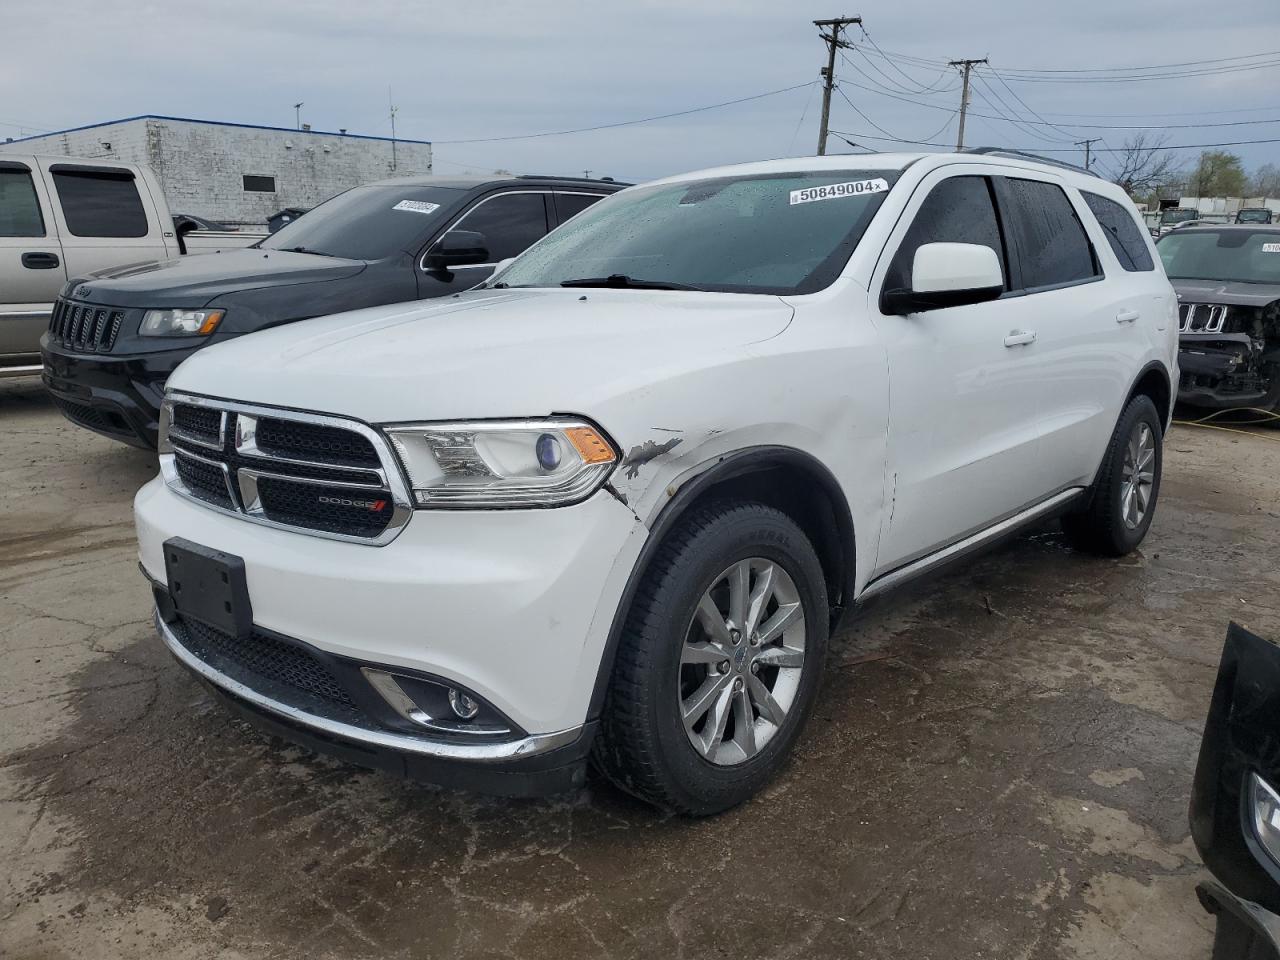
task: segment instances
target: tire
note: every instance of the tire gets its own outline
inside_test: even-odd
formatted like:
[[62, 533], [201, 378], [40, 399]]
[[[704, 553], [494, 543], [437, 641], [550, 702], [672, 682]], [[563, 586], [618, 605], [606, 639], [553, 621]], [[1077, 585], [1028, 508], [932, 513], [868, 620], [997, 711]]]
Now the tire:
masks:
[[[1084, 551], [1116, 557], [1130, 553], [1141, 543], [1147, 533], [1156, 509], [1161, 481], [1163, 457], [1163, 432], [1161, 420], [1152, 400], [1144, 394], [1131, 399], [1122, 413], [1108, 446], [1086, 505], [1062, 518], [1063, 529], [1071, 545]], [[1139, 484], [1129, 498], [1129, 476], [1134, 454], [1141, 445], [1144, 429], [1150, 440], [1149, 484]]]
[[[697, 508], [670, 532], [645, 570], [626, 618], [593, 755], [594, 764], [621, 789], [663, 809], [689, 816], [708, 816], [740, 804], [759, 791], [781, 770], [811, 711], [820, 684], [828, 637], [829, 610], [822, 565], [804, 533], [785, 513], [755, 502], [720, 502]], [[750, 630], [750, 607], [735, 639], [733, 580], [767, 596], [757, 618], [759, 644]], [[704, 702], [712, 705], [696, 715], [690, 705]], [[683, 722], [689, 709], [690, 729]]]

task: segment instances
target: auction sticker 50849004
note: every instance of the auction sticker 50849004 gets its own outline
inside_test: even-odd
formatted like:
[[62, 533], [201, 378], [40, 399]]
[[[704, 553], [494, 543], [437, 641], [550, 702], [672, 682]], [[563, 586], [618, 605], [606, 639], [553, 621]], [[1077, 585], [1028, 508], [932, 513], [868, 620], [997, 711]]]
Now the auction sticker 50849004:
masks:
[[851, 181], [790, 191], [789, 198], [790, 205], [802, 203], [886, 192], [889, 188], [888, 183], [882, 177], [858, 181]]

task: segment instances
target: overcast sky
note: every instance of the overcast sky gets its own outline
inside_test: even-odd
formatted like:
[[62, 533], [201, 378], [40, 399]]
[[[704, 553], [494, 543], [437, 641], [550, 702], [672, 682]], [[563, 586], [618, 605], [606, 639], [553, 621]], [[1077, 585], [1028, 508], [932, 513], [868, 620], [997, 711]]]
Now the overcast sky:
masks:
[[[12, 137], [148, 113], [292, 127], [295, 102], [303, 101], [302, 120], [317, 129], [389, 135], [388, 86], [398, 110], [397, 135], [434, 141], [437, 173], [493, 170], [604, 175], [642, 179], [716, 164], [815, 152], [820, 98], [817, 85], [689, 116], [600, 131], [504, 142], [445, 143], [593, 126], [678, 111], [815, 81], [826, 56], [812, 19], [863, 13], [870, 36], [885, 52], [935, 60], [988, 56], [994, 70], [1103, 68], [1203, 60], [1280, 49], [1280, 1], [1266, 0], [1127, 2], [1078, 0], [1071, 3], [921, 2], [866, 8], [780, 0], [717, 4], [698, 0], [394, 3], [377, 0], [222, 0], [216, 3], [64, 0], [8, 6], [0, 39], [0, 131]], [[979, 83], [971, 108], [975, 114], [1028, 113], [1017, 100], [1063, 129], [970, 117], [966, 142], [1059, 150], [1086, 136], [1101, 136], [1118, 148], [1133, 131], [1067, 126], [1082, 122], [1165, 126], [1171, 144], [1280, 138], [1280, 111], [1280, 66], [1260, 70], [1137, 83], [1002, 83], [990, 73]], [[852, 51], [836, 65], [844, 92], [871, 120], [863, 119], [837, 94], [831, 124], [865, 146], [892, 147], [872, 135], [954, 142], [955, 123], [933, 138], [960, 99], [953, 78], [902, 62], [905, 77], [884, 61]], [[1250, 167], [1280, 160], [1279, 144], [1233, 147]], [[1175, 125], [1230, 121], [1237, 125], [1179, 128]], [[899, 96], [936, 105], [931, 108], [891, 98]], [[831, 152], [852, 149], [833, 139]]]

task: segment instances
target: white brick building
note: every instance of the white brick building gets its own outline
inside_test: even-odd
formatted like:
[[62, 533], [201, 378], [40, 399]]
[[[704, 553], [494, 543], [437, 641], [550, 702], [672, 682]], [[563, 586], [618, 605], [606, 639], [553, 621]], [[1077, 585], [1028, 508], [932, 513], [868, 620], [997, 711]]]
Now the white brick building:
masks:
[[365, 136], [159, 116], [140, 116], [0, 143], [0, 152], [115, 159], [149, 165], [158, 175], [172, 213], [185, 213], [231, 223], [264, 224], [269, 215], [285, 207], [308, 208], [351, 186], [391, 177], [432, 173], [432, 148], [429, 142]]

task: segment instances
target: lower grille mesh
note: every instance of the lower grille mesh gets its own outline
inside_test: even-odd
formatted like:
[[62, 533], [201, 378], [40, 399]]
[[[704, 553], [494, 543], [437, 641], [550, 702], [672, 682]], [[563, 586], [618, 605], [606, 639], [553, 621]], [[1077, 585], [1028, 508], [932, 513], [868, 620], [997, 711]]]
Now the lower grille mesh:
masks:
[[219, 467], [180, 454], [175, 457], [175, 463], [179, 477], [191, 494], [207, 502], [229, 509], [233, 506], [227, 487], [225, 476]]
[[240, 680], [253, 687], [253, 679], [287, 686], [327, 701], [347, 707], [355, 706], [344, 687], [324, 663], [302, 648], [282, 641], [256, 630], [244, 641], [192, 619], [180, 617], [170, 625], [181, 643], [201, 659], [226, 672], [228, 663], [249, 676]]

